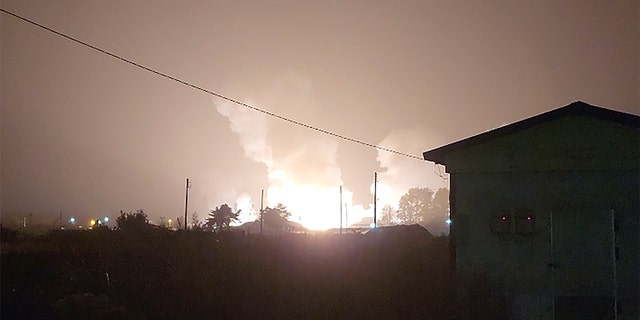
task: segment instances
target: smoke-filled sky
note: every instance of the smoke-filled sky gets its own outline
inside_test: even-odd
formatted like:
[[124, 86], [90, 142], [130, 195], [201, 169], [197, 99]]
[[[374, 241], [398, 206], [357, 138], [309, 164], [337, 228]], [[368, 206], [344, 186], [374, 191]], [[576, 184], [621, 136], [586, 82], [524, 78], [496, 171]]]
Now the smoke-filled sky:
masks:
[[[2, 8], [167, 74], [274, 113], [336, 133], [418, 156], [426, 150], [559, 107], [577, 100], [630, 113], [640, 113], [640, 8], [637, 0], [598, 1], [184, 1], [3, 1]], [[144, 71], [6, 15], [0, 14], [1, 40], [1, 216], [28, 214], [88, 218], [143, 208], [155, 223], [160, 217], [175, 218], [183, 215], [185, 178], [191, 178], [189, 213], [196, 211], [202, 219], [210, 209], [225, 203], [243, 208], [247, 220], [251, 206], [259, 209], [261, 188], [265, 190], [266, 206], [282, 202], [291, 209], [293, 219], [308, 226], [324, 228], [338, 225], [339, 186], [343, 184], [343, 196], [353, 221], [370, 213], [373, 172], [381, 172], [382, 203], [406, 191], [409, 186], [425, 186], [435, 189], [448, 185], [435, 172], [434, 163], [405, 158], [301, 128], [211, 96]]]

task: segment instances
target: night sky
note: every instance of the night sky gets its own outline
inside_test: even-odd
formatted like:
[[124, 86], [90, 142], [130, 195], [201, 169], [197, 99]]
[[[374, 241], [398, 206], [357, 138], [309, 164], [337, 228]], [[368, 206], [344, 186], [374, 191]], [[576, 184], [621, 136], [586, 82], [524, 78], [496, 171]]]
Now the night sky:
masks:
[[[489, 1], [0, 1], [2, 8], [151, 68], [245, 103], [329, 131], [419, 157], [423, 151], [581, 100], [588, 103], [630, 113], [640, 114], [640, 9], [638, 1]], [[392, 203], [410, 187], [444, 188], [449, 184], [434, 172], [434, 164], [387, 153], [302, 128], [211, 96], [109, 57], [2, 13], [0, 17], [1, 37], [1, 210], [3, 219], [30, 213], [56, 219], [59, 213], [86, 219], [142, 208], [156, 224], [160, 217], [174, 218], [183, 215], [185, 178], [191, 178], [189, 213], [196, 211], [202, 220], [211, 209], [224, 203], [244, 209], [260, 207], [260, 189], [265, 189], [267, 206], [282, 202], [291, 209], [293, 219], [316, 229], [338, 226], [338, 187], [343, 184], [351, 222], [370, 213], [372, 173], [380, 171], [381, 203]]]

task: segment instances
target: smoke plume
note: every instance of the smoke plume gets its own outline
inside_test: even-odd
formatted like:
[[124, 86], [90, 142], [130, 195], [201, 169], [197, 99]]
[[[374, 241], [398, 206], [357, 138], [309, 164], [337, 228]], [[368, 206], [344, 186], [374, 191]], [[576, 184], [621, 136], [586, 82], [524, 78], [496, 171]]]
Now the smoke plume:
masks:
[[[342, 184], [341, 171], [337, 163], [338, 144], [335, 139], [300, 127], [232, 103], [215, 101], [217, 111], [229, 120], [231, 130], [236, 133], [243, 148], [245, 156], [252, 160], [265, 165], [267, 170], [268, 185], [266, 189], [265, 205], [274, 206], [280, 203], [284, 204], [292, 214], [291, 220], [301, 223], [310, 228], [324, 229], [339, 226], [340, 195], [339, 188]], [[247, 100], [249, 104], [302, 122], [313, 123], [319, 111], [314, 101], [311, 81], [294, 73], [289, 73], [273, 82], [262, 94]], [[352, 194], [349, 190], [343, 189], [343, 201], [352, 207]], [[253, 202], [245, 194], [237, 203], [247, 204]]]
[[[382, 171], [378, 176], [378, 192], [379, 206], [390, 205], [396, 208], [400, 197], [413, 187], [427, 187], [433, 190], [448, 186], [448, 181], [444, 180], [438, 173], [434, 163], [410, 158], [380, 150], [379, 149], [377, 159]], [[421, 126], [408, 127], [394, 130], [381, 141], [380, 145], [396, 150], [421, 156], [422, 152], [441, 145], [444, 139], [437, 134]]]

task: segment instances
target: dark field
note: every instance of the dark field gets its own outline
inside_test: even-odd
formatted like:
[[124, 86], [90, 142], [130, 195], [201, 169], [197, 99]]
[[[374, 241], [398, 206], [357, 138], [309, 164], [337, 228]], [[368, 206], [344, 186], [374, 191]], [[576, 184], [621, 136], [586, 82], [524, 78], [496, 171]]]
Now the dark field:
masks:
[[448, 238], [432, 237], [421, 232], [392, 232], [366, 235], [296, 234], [269, 237], [256, 235], [220, 234], [152, 229], [134, 233], [104, 229], [85, 231], [54, 231], [42, 236], [17, 235], [4, 229], [3, 234], [1, 265], [1, 319], [212, 319], [216, 318], [231, 319], [384, 319], [402, 318], [423, 319], [449, 319], [454, 310], [452, 281], [448, 258]]

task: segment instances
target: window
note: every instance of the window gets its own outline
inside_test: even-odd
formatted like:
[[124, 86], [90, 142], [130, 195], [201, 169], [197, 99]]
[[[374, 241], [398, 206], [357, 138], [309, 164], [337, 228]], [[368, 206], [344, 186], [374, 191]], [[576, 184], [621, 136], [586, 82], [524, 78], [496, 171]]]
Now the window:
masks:
[[532, 211], [526, 210], [503, 210], [492, 214], [490, 224], [491, 232], [499, 234], [515, 233], [520, 234], [529, 234], [538, 232], [536, 225], [537, 219], [536, 215]]

